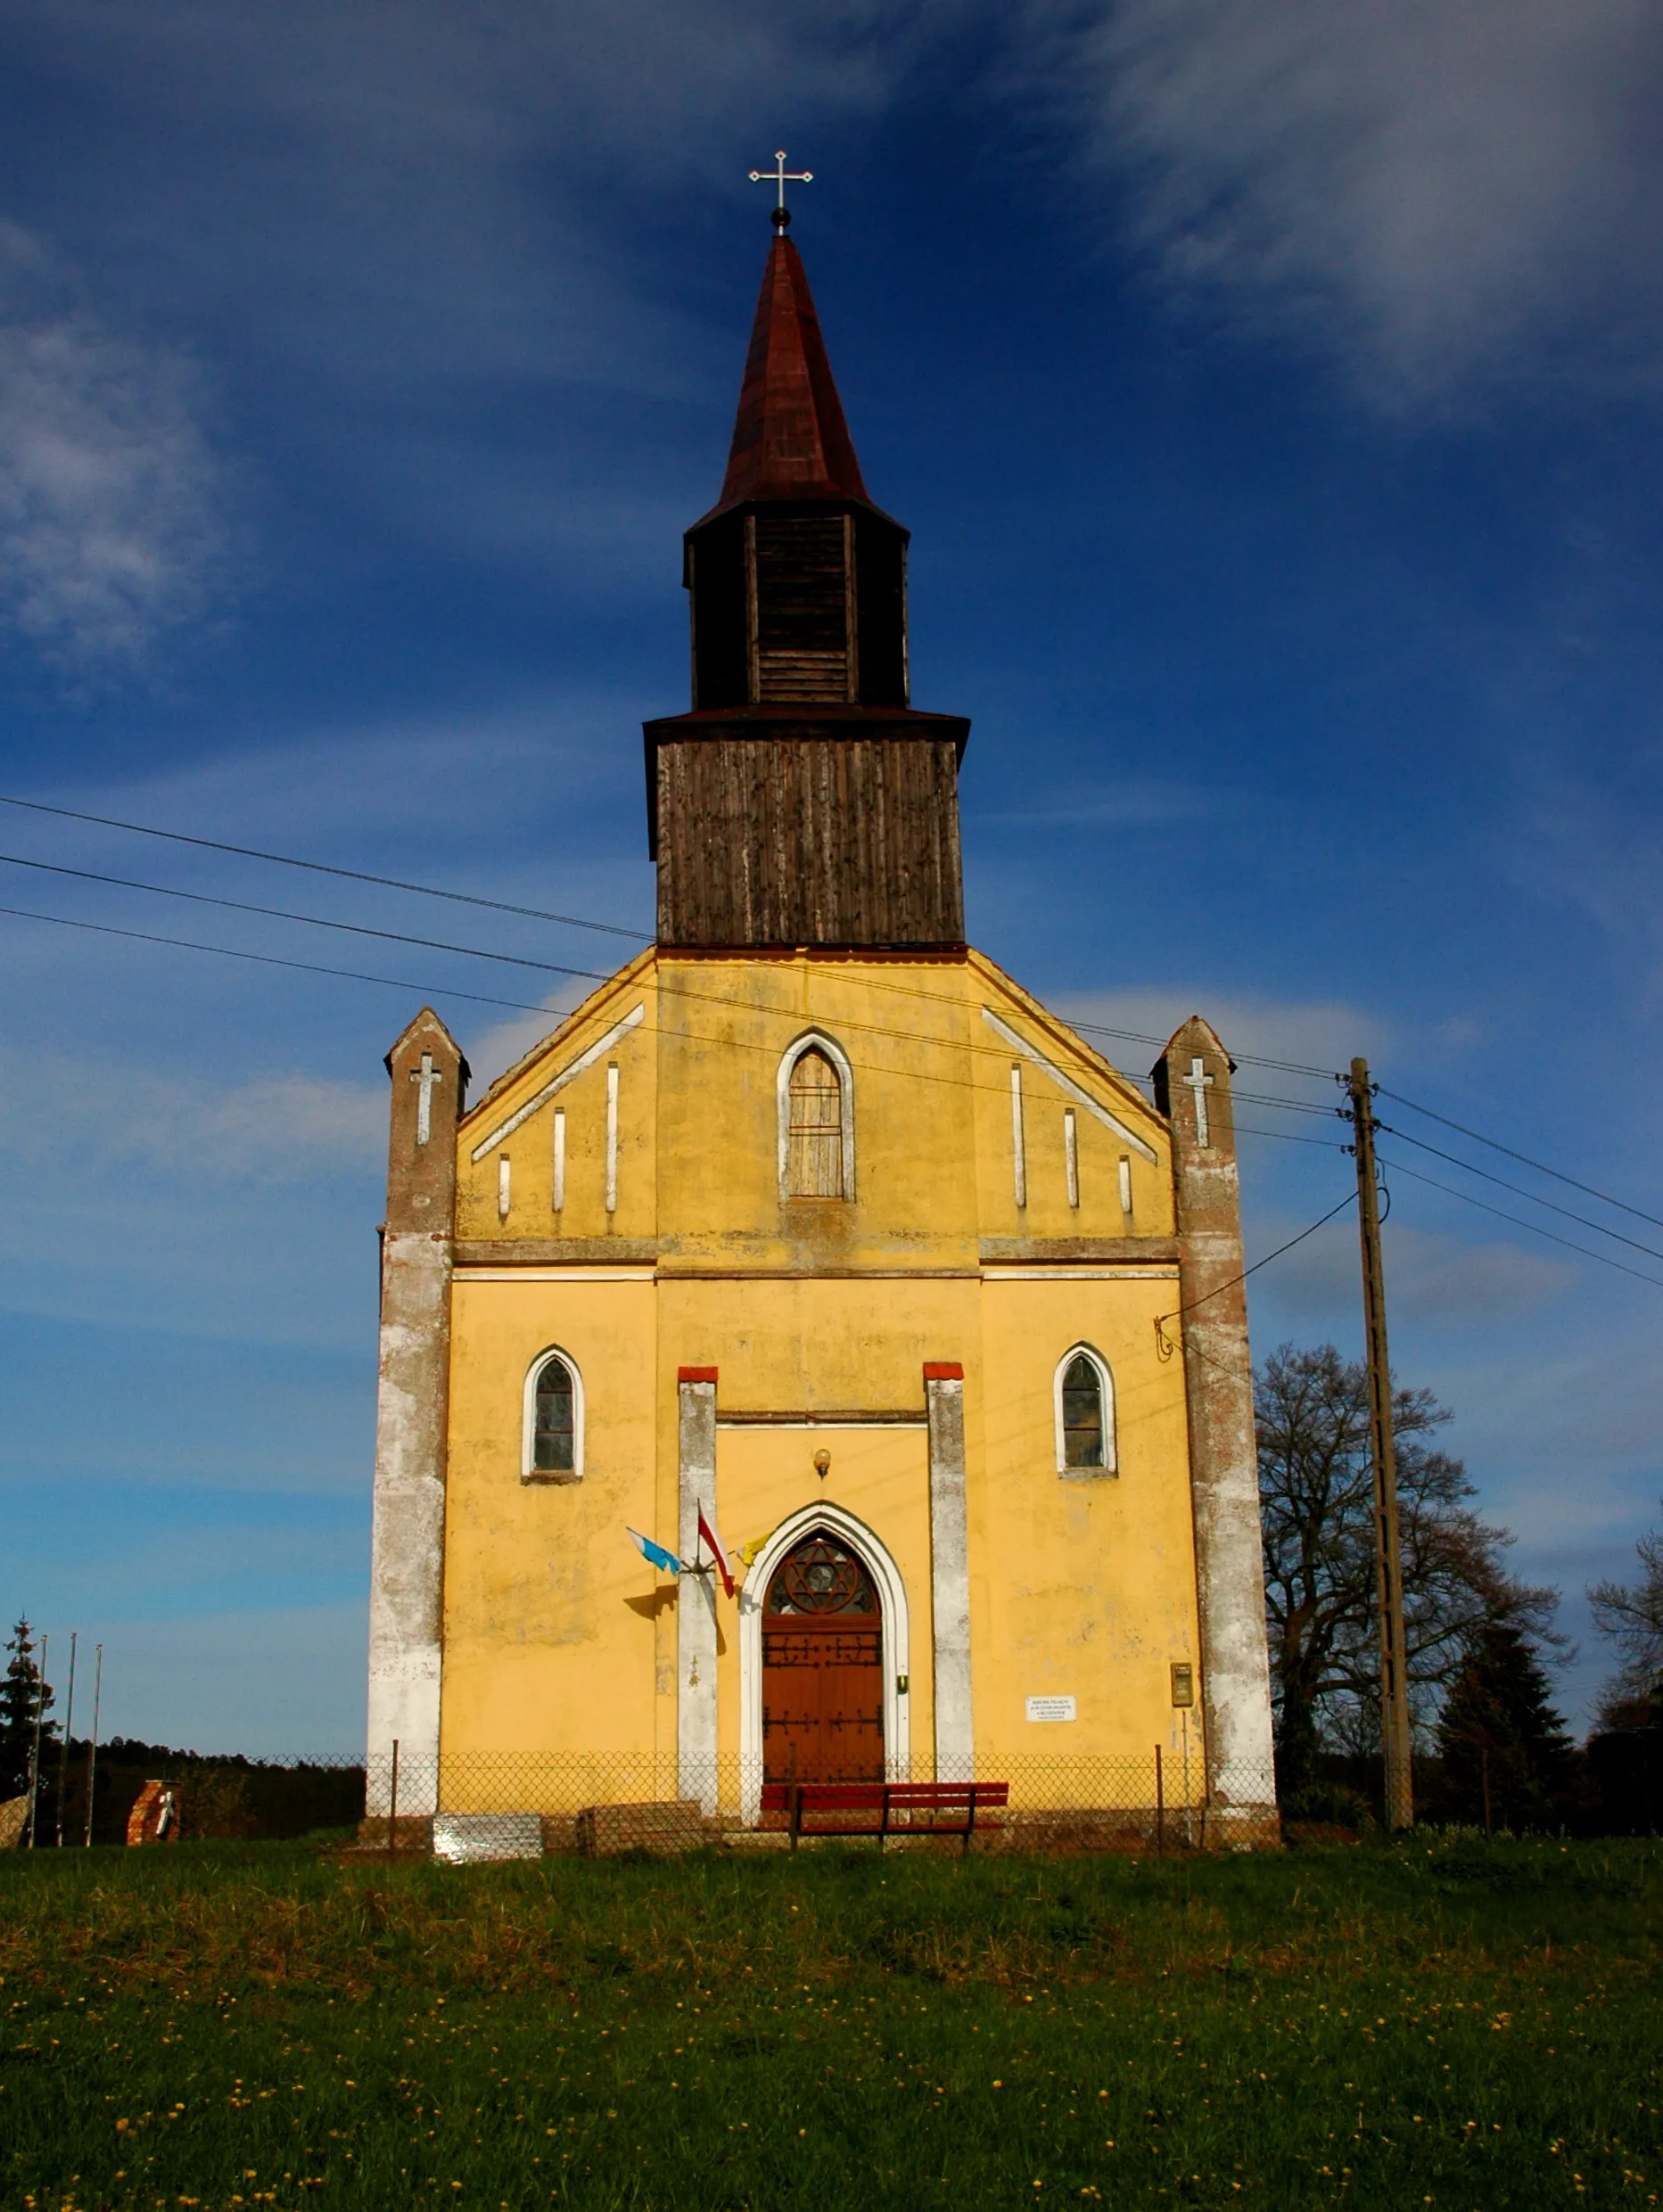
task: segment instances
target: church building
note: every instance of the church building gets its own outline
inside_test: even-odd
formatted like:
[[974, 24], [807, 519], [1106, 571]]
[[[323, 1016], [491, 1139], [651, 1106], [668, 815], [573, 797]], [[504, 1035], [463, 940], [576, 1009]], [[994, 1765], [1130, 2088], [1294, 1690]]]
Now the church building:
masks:
[[1205, 1805], [1214, 1837], [1256, 1838], [1275, 1824], [1259, 1515], [1229, 1054], [1205, 1019], [1187, 1020], [1156, 1065], [1151, 1098], [965, 939], [958, 804], [969, 722], [910, 702], [906, 530], [868, 495], [800, 259], [778, 211], [720, 496], [685, 535], [692, 707], [645, 725], [646, 827], [657, 873], [657, 938], [473, 1102], [465, 1060], [442, 1021], [424, 1009], [393, 1045], [374, 1520], [368, 1723], [372, 1813], [385, 1813], [395, 1741], [401, 1813], [465, 1812], [508, 1796], [530, 1811], [679, 1795], [739, 1829], [755, 1821], [764, 1779], [1009, 1780], [1014, 1807], [1176, 1803]]

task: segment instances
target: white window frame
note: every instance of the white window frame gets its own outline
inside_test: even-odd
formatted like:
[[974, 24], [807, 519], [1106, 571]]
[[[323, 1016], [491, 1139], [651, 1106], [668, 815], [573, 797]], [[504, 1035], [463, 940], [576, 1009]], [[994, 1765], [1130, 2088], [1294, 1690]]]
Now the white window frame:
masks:
[[844, 1200], [852, 1200], [855, 1192], [854, 1090], [852, 1067], [840, 1046], [827, 1033], [814, 1028], [794, 1039], [780, 1060], [777, 1075], [778, 1182], [779, 1201], [784, 1205], [794, 1196], [789, 1188], [790, 1138], [790, 1080], [797, 1061], [810, 1049], [819, 1049], [831, 1063], [839, 1081]]
[[[544, 1347], [529, 1365], [523, 1385], [521, 1481], [527, 1484], [560, 1484], [582, 1479], [585, 1466], [586, 1399], [581, 1371], [577, 1361], [563, 1345], [552, 1344]], [[539, 1470], [534, 1464], [537, 1381], [550, 1359], [559, 1359], [571, 1378], [572, 1386], [572, 1468], [569, 1470]]]
[[[1072, 1344], [1064, 1353], [1054, 1369], [1053, 1395], [1056, 1466], [1058, 1474], [1067, 1478], [1091, 1480], [1118, 1476], [1115, 1384], [1109, 1365], [1094, 1346], [1083, 1341]], [[1086, 1357], [1098, 1376], [1103, 1418], [1104, 1464], [1099, 1468], [1074, 1467], [1067, 1464], [1063, 1402], [1064, 1377], [1075, 1357]]]

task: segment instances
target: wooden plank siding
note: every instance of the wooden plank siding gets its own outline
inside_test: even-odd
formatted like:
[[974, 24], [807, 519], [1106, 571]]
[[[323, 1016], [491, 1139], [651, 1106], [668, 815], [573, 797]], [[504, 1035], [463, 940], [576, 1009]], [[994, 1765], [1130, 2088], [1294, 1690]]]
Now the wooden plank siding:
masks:
[[957, 947], [963, 943], [963, 911], [957, 801], [958, 746], [952, 736], [786, 736], [777, 734], [660, 739], [656, 752], [659, 942], [667, 946], [713, 948], [827, 946]]

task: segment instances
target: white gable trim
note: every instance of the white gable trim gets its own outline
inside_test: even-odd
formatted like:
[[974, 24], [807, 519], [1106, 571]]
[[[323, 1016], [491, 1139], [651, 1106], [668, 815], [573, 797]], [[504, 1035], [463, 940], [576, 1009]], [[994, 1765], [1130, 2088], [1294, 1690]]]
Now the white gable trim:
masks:
[[1158, 1164], [1158, 1155], [1151, 1146], [1107, 1109], [1047, 1057], [985, 1005], [982, 1010], [984, 1018], [1004, 1040], [1046, 1073], [1063, 1092], [1151, 1163]]
[[490, 1133], [473, 1150], [469, 1157], [475, 1165], [492, 1148], [512, 1134], [555, 1095], [604, 1055], [643, 1021], [646, 1010], [644, 1001], [609, 1030], [518, 1110]]

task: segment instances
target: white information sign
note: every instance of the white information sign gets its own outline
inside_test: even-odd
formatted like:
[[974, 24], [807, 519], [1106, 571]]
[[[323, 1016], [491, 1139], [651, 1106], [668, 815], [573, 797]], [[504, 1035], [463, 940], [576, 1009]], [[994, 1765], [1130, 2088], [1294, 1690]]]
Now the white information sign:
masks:
[[1053, 1695], [1050, 1696], [1028, 1696], [1025, 1700], [1026, 1719], [1030, 1723], [1072, 1723], [1077, 1719], [1076, 1699], [1074, 1695]]

